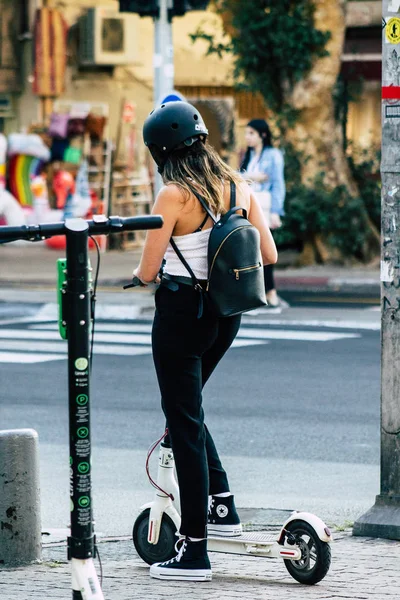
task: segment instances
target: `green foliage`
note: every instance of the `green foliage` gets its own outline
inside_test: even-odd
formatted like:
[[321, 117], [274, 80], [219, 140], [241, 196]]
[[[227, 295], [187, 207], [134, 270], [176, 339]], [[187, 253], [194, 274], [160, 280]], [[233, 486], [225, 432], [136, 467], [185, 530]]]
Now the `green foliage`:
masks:
[[368, 215], [379, 231], [381, 220], [381, 179], [380, 170], [381, 154], [380, 149], [373, 148], [363, 149], [353, 146], [351, 149], [351, 154], [349, 158], [349, 162], [352, 174], [357, 184]]
[[278, 245], [295, 243], [312, 239], [319, 234], [330, 247], [338, 250], [342, 256], [360, 259], [366, 239], [365, 216], [362, 198], [352, 198], [344, 185], [331, 189], [327, 188], [323, 183], [323, 179], [320, 175], [310, 188], [303, 185], [293, 188], [287, 195], [285, 204], [286, 212], [282, 229], [277, 232], [276, 239]]
[[232, 25], [237, 34], [233, 36], [230, 44], [216, 44], [213, 36], [200, 29], [192, 36], [192, 40], [203, 39], [209, 43], [208, 51], [222, 56], [224, 52], [230, 52], [234, 54], [235, 77], [241, 87], [262, 94], [268, 107], [283, 120], [290, 124], [296, 116], [294, 111], [285, 102], [285, 97], [295, 83], [303, 78], [309, 71], [315, 58], [327, 55], [325, 48], [326, 43], [330, 37], [330, 33], [314, 29], [314, 6], [312, 0], [260, 0], [256, 1], [242, 0], [222, 0], [216, 5], [219, 13], [230, 12], [232, 20]]
[[285, 214], [282, 227], [273, 233], [278, 247], [291, 246], [299, 246], [304, 242], [312, 240], [316, 236], [320, 236], [332, 249], [336, 249], [341, 256], [350, 259], [363, 260], [368, 236], [367, 215], [378, 229], [380, 229], [381, 193], [380, 166], [380, 152], [375, 149], [363, 149], [352, 147], [352, 151], [348, 158], [351, 170], [359, 189], [359, 197], [352, 197], [345, 186], [339, 186], [333, 189], [327, 187], [324, 183], [324, 172], [320, 173], [308, 187], [301, 183], [301, 164], [307, 159], [299, 155], [292, 146], [285, 146], [285, 174], [287, 191], [285, 203]]

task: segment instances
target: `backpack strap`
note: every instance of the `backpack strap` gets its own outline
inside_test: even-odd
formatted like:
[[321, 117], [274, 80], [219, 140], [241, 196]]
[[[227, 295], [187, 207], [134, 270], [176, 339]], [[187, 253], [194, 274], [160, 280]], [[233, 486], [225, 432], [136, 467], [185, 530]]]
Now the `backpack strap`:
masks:
[[192, 193], [194, 194], [201, 204], [204, 209], [208, 215], [212, 220], [215, 224], [217, 221], [216, 219], [210, 210], [206, 202], [196, 191], [192, 189]]
[[236, 186], [234, 182], [232, 180], [230, 183], [230, 209], [234, 208], [236, 205]]
[[[194, 190], [192, 188], [192, 191], [203, 207], [208, 215], [210, 216], [214, 223], [216, 223], [217, 222], [215, 218], [211, 212], [207, 204], [203, 198]], [[236, 205], [236, 185], [232, 180], [230, 183], [230, 209], [234, 208]]]
[[171, 236], [170, 241], [171, 245], [178, 257], [189, 273], [192, 280], [193, 288], [200, 293], [199, 300], [199, 306], [197, 318], [201, 318], [203, 311], [203, 289], [196, 276], [188, 263], [179, 249], [175, 242]]
[[209, 217], [208, 213], [207, 212], [201, 224], [193, 233], [201, 232]]
[[[193, 287], [198, 291], [204, 291], [190, 266], [185, 259], [171, 236], [170, 241], [171, 245], [178, 257], [189, 273], [193, 283]], [[194, 190], [192, 189], [193, 193], [199, 201], [205, 210], [208, 216], [216, 223], [216, 220], [213, 215], [204, 199]], [[206, 220], [204, 220], [202, 225], [204, 224]]]

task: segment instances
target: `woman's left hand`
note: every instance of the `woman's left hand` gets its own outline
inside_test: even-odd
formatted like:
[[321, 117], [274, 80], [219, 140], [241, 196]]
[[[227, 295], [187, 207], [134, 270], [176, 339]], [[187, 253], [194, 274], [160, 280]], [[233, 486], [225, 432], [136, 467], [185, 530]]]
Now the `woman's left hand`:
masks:
[[282, 226], [282, 222], [279, 214], [277, 213], [270, 213], [270, 229], [276, 229]]
[[133, 270], [132, 277], [136, 277], [139, 279], [140, 279], [142, 286], [145, 287], [148, 285], [148, 282], [145, 282], [140, 275], [140, 272], [139, 267], [138, 267]]

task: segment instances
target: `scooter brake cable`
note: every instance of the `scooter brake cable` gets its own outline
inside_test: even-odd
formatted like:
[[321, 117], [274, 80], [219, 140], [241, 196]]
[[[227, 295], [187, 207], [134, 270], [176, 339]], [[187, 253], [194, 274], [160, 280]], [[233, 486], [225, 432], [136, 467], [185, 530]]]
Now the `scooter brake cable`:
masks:
[[151, 456], [155, 449], [162, 440], [166, 437], [168, 433], [168, 429], [166, 429], [165, 433], [150, 447], [147, 454], [146, 465], [146, 472], [149, 480], [152, 486], [160, 491], [167, 496], [171, 498], [172, 501], [174, 501], [174, 497], [173, 494], [167, 492], [158, 485], [151, 477], [149, 463]]

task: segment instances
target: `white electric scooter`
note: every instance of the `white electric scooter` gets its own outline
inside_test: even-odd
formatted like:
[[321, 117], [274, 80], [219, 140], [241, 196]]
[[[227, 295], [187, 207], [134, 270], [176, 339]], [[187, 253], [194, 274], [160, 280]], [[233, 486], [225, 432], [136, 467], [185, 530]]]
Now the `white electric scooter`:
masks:
[[[272, 558], [282, 558], [289, 573], [294, 579], [303, 584], [313, 585], [322, 580], [328, 572], [331, 561], [331, 550], [332, 534], [323, 521], [313, 514], [305, 512], [293, 512], [283, 525], [276, 536], [262, 532], [246, 532], [237, 537], [209, 536], [207, 542], [208, 551]], [[152, 484], [157, 490], [153, 501], [141, 507], [141, 511], [134, 524], [133, 531], [133, 542], [140, 557], [149, 564], [167, 561], [176, 555], [175, 545], [180, 527], [179, 489], [174, 472], [174, 460], [172, 449], [165, 443], [160, 444], [157, 483], [151, 479], [148, 466], [151, 455], [164, 436], [149, 450], [146, 466], [147, 473]]]

